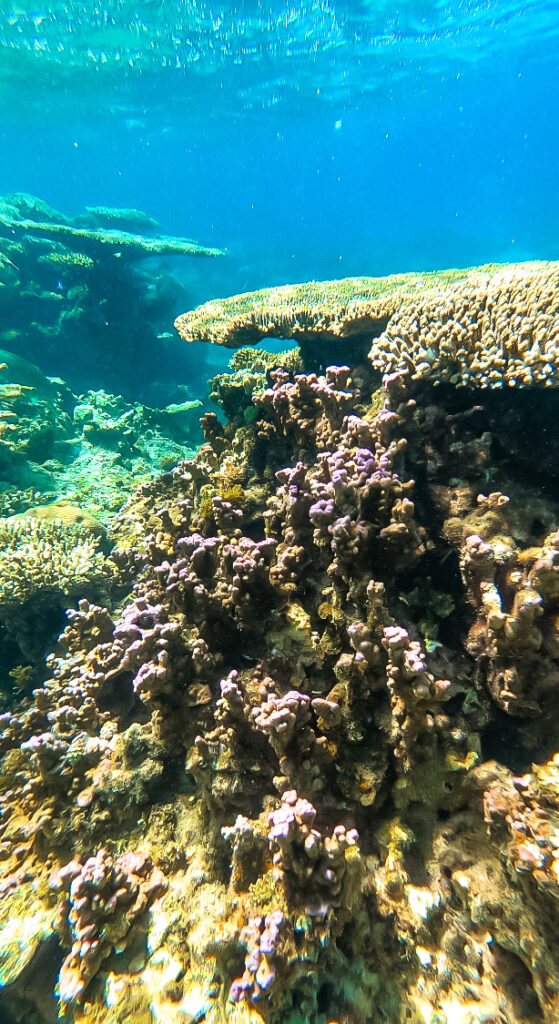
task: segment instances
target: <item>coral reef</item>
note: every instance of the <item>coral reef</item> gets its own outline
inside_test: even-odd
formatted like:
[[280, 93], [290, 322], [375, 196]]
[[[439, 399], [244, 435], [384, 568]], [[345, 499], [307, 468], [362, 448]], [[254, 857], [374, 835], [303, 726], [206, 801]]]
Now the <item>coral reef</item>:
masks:
[[256, 415], [252, 398], [266, 388], [268, 371], [277, 367], [294, 371], [303, 369], [299, 350], [295, 348], [276, 353], [248, 348], [241, 348], [236, 351], [229, 363], [228, 372], [216, 375], [210, 382], [209, 398], [221, 407], [229, 421], [248, 421]]
[[61, 380], [47, 378], [30, 362], [2, 349], [0, 368], [0, 499], [2, 551], [0, 561], [0, 703], [16, 688], [26, 693], [44, 677], [44, 658], [62, 627], [64, 607], [82, 597], [108, 600], [108, 582], [116, 567], [105, 560], [99, 548], [104, 541], [105, 526], [139, 484], [193, 452], [200, 437], [198, 418], [199, 401], [182, 401], [157, 410], [102, 391], [75, 396]]
[[382, 373], [397, 372], [465, 385], [491, 387], [556, 384], [557, 372], [559, 264], [535, 262], [420, 275], [410, 274], [377, 279], [363, 278], [269, 289], [206, 304], [177, 318], [175, 326], [185, 341], [208, 341], [230, 347], [252, 344], [268, 336], [295, 339], [299, 343], [306, 366], [323, 366], [336, 354], [336, 339], [346, 339], [345, 354], [355, 364], [374, 338], [370, 355], [373, 366]]
[[93, 208], [71, 219], [39, 199], [25, 193], [13, 193], [0, 198], [0, 345], [38, 364], [46, 373], [63, 377], [76, 392], [103, 389], [119, 393], [129, 400], [142, 399], [151, 406], [163, 404], [153, 383], [164, 379], [167, 392], [175, 390], [177, 360], [168, 326], [188, 300], [187, 290], [161, 260], [166, 256], [220, 256], [219, 250], [206, 248], [188, 239], [160, 237], [157, 223], [140, 211]]
[[[3, 198], [0, 214], [0, 229], [3, 236], [11, 238], [23, 234], [70, 244], [86, 251], [86, 261], [81, 263], [88, 268], [93, 264], [87, 261], [98, 259], [106, 252], [119, 255], [127, 262], [151, 256], [164, 254], [214, 256], [222, 255], [221, 250], [203, 247], [191, 240], [154, 235], [157, 223], [140, 211], [87, 208], [86, 224], [93, 221], [96, 227], [83, 226], [83, 216], [78, 227], [50, 208], [41, 207], [34, 197], [13, 193]], [[131, 232], [134, 227], [139, 228], [145, 225], [150, 232], [149, 237]], [[44, 211], [48, 214], [44, 222], [41, 216]], [[26, 217], [25, 212], [34, 216]], [[77, 252], [79, 258], [83, 253]]]
[[[111, 608], [84, 600], [71, 612], [42, 684], [0, 717], [0, 967], [7, 982], [0, 992], [0, 1010], [27, 1024], [45, 1024], [60, 1012], [71, 1024], [204, 1021], [208, 1024], [452, 1024], [553, 1024], [559, 1017], [557, 678], [559, 669], [559, 487], [552, 469], [556, 445], [533, 458], [534, 430], [557, 431], [559, 396], [555, 387], [534, 391], [548, 371], [520, 373], [508, 341], [537, 330], [537, 348], [550, 362], [557, 329], [558, 280], [552, 264], [440, 274], [396, 296], [383, 336], [374, 317], [362, 318], [356, 362], [335, 362], [323, 373], [248, 355], [214, 386], [231, 418], [203, 417], [205, 441], [193, 458], [139, 487], [108, 527], [114, 565], [131, 581], [125, 600]], [[452, 368], [444, 349], [458, 296], [473, 325], [491, 288], [500, 313], [492, 358], [506, 388], [495, 388], [491, 367], [475, 368], [487, 336], [484, 325]], [[392, 323], [404, 324], [413, 305], [417, 337], [402, 330], [379, 386], [377, 360]], [[323, 322], [324, 308], [309, 306], [308, 324]], [[406, 359], [433, 350], [427, 369]], [[246, 370], [254, 385], [249, 414], [249, 387], [235, 378]], [[26, 919], [37, 921], [34, 937], [26, 938]], [[353, 354], [341, 336], [339, 357]], [[522, 281], [526, 302], [522, 312], [517, 284]]]
[[60, 501], [75, 504], [106, 522], [118, 510], [140, 481], [179, 461], [194, 450], [201, 437], [198, 419], [199, 400], [184, 401], [156, 409], [101, 391], [74, 395], [62, 380], [45, 378], [35, 365], [4, 350], [0, 371], [0, 511], [7, 516], [57, 502], [53, 513], [58, 517]]
[[166, 889], [164, 877], [147, 856], [128, 852], [114, 860], [102, 849], [83, 864], [73, 860], [57, 872], [51, 883], [54, 888], [66, 894], [58, 910], [59, 928], [63, 942], [72, 947], [61, 968], [58, 984], [59, 995], [62, 1003], [71, 1003], [79, 1000], [101, 964], [118, 945], [119, 953], [125, 948], [134, 922], [157, 896]]

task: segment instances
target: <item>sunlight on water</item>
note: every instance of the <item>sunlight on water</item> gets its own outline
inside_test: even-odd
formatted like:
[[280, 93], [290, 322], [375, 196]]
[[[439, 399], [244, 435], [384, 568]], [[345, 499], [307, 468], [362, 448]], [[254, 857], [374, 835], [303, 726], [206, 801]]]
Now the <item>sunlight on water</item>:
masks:
[[0, 0], [0, 1024], [388, 1024], [559, 1024], [559, 117], [559, 0]]
[[242, 2], [234, 6], [195, 2], [147, 2], [138, 4], [112, 2], [101, 5], [89, 1], [78, 4], [16, 4], [0, 10], [0, 78], [4, 92], [29, 85], [29, 74], [48, 74], [50, 89], [82, 89], [85, 73], [116, 81], [138, 75], [163, 76], [193, 74], [208, 77], [229, 73], [249, 76], [236, 92], [236, 102], [248, 109], [274, 106], [294, 93], [338, 103], [352, 94], [374, 92], [394, 79], [417, 72], [437, 74], [460, 61], [488, 59], [506, 36], [507, 47], [525, 47], [536, 40], [541, 44], [559, 32], [544, 3], [523, 4], [520, 0], [485, 0], [477, 5], [456, 0], [446, 3], [408, 0], [397, 7], [387, 3], [316, 0], [294, 4]]

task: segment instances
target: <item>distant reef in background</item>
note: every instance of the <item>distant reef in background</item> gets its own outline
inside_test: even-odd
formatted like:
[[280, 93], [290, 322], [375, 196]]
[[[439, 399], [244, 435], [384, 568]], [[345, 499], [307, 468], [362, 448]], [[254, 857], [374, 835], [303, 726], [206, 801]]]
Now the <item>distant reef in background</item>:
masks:
[[154, 381], [163, 370], [165, 343], [173, 319], [187, 300], [185, 288], [162, 262], [163, 256], [214, 257], [221, 255], [219, 250], [203, 247], [192, 240], [159, 235], [157, 222], [141, 211], [90, 207], [82, 214], [70, 219], [35, 196], [15, 192], [0, 199], [0, 345], [38, 364], [46, 374], [63, 377], [75, 391], [100, 387], [131, 400], [143, 400], [156, 405]]
[[199, 422], [201, 402], [192, 389], [206, 397], [206, 375], [177, 373], [169, 349], [172, 321], [187, 295], [184, 286], [158, 261], [165, 256], [214, 256], [219, 254], [190, 240], [160, 236], [157, 223], [140, 210], [91, 207], [72, 220], [34, 196], [17, 192], [0, 199], [0, 565], [0, 703], [14, 687], [28, 692], [44, 674], [44, 656], [64, 624], [64, 611], [72, 602], [104, 595], [109, 575], [103, 555], [110, 549], [105, 528], [139, 485], [194, 454], [202, 438]]
[[[217, 301], [178, 319], [181, 334], [240, 347], [229, 370], [210, 383], [221, 412], [203, 415], [204, 442], [194, 456], [140, 485], [100, 535], [90, 521], [17, 517], [0, 524], [6, 558], [0, 560], [0, 623], [22, 658], [13, 666], [0, 717], [0, 1012], [17, 1024], [92, 1024], [491, 1024], [555, 1024], [559, 1018], [559, 388], [559, 265], [530, 263], [387, 279], [313, 283]], [[35, 608], [47, 607], [52, 588], [74, 605], [57, 644], [34, 651]], [[265, 334], [300, 342], [275, 356], [245, 346]], [[95, 424], [96, 398], [88, 396], [82, 422]]]

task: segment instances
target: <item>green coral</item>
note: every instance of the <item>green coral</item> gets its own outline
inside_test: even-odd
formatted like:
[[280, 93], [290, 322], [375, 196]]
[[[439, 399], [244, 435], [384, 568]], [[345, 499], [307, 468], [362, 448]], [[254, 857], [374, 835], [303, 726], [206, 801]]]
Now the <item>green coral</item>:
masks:
[[90, 269], [95, 265], [95, 261], [90, 257], [83, 253], [70, 251], [64, 252], [57, 252], [55, 251], [39, 257], [39, 262], [55, 266]]
[[472, 281], [479, 273], [492, 274], [499, 265], [487, 265], [483, 267], [430, 272], [402, 274], [379, 278], [355, 277], [331, 281], [313, 282], [263, 289], [208, 302], [176, 318], [175, 327], [186, 341], [205, 341], [234, 348], [257, 342], [268, 336], [287, 338], [296, 337], [304, 331], [337, 333], [353, 310], [362, 308], [362, 314], [372, 321], [382, 319], [392, 314], [404, 300], [443, 290], [455, 283]]
[[88, 228], [112, 230], [116, 229], [145, 234], [154, 234], [158, 232], [159, 226], [157, 221], [142, 211], [132, 208], [117, 208], [98, 206], [100, 207], [86, 207], [86, 214], [75, 219], [76, 225]]
[[76, 243], [92, 257], [99, 258], [108, 252], [130, 261], [157, 255], [172, 255], [217, 256], [223, 255], [221, 250], [202, 246], [192, 240], [167, 236], [149, 237], [124, 231], [110, 231], [74, 227], [66, 223], [38, 222], [26, 219], [20, 220], [11, 219], [0, 211], [0, 233], [20, 234], [31, 233], [36, 236], [66, 243]]

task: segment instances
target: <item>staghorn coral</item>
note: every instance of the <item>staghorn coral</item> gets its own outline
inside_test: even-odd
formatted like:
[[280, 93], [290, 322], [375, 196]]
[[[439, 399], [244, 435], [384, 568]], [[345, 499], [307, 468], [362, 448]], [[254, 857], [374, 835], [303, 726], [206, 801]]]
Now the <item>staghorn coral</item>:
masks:
[[[105, 894], [96, 910], [84, 878], [83, 906], [62, 904], [62, 936], [75, 950], [52, 956], [69, 1021], [189, 1020], [237, 1024], [371, 1024], [372, 1014], [392, 1024], [413, 1020], [553, 1024], [559, 1011], [557, 864], [556, 548], [559, 496], [552, 472], [530, 466], [528, 427], [557, 423], [554, 388], [528, 402], [525, 389], [461, 388], [392, 369], [378, 391], [371, 368], [351, 360], [322, 374], [273, 369], [254, 403], [259, 415], [223, 425], [205, 416], [206, 441], [193, 459], [141, 486], [110, 527], [115, 557], [134, 580], [128, 601], [113, 611], [84, 603], [71, 616], [42, 688], [1, 719], [3, 757], [0, 775], [0, 871], [5, 914], [35, 913], [40, 935], [25, 959], [7, 940], [4, 949], [11, 985], [0, 1001], [10, 1012], [25, 986], [25, 967], [36, 963], [55, 933], [45, 911], [54, 907], [49, 878], [98, 873]], [[108, 912], [122, 855], [137, 849], [168, 875], [168, 888], [153, 895], [146, 917], [130, 930], [126, 910], [113, 918], [128, 947], [114, 957]], [[134, 871], [123, 868], [123, 897], [133, 909], [143, 885]], [[82, 948], [82, 925], [103, 948], [101, 962]], [[440, 296], [439, 282], [420, 304]]]

